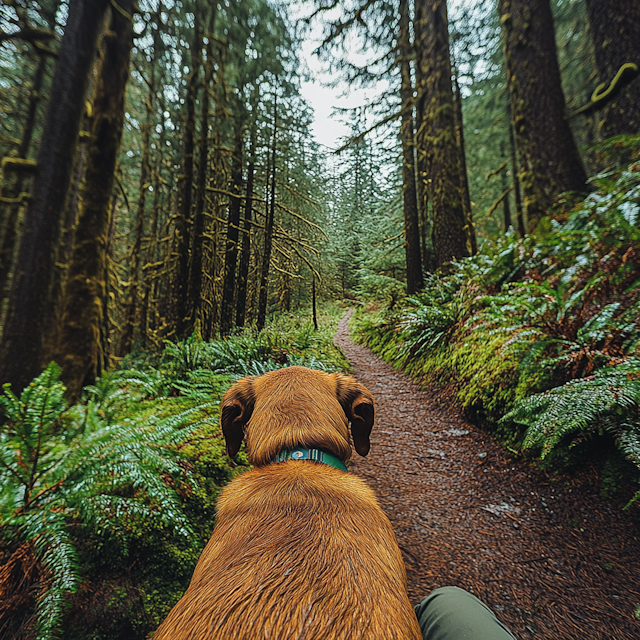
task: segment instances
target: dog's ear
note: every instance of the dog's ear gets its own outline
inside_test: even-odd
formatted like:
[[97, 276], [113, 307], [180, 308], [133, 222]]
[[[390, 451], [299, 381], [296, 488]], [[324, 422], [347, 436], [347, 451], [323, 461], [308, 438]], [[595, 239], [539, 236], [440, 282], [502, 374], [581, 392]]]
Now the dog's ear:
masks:
[[252, 414], [255, 402], [253, 383], [254, 377], [246, 377], [235, 383], [225, 394], [223, 398], [220, 417], [221, 428], [225, 439], [227, 456], [232, 457], [238, 453], [244, 437], [244, 428]]
[[373, 397], [369, 391], [352, 377], [341, 374], [334, 374], [336, 378], [336, 390], [338, 400], [351, 424], [351, 431], [354, 445], [358, 454], [366, 457], [370, 448], [370, 434], [373, 428], [375, 413], [375, 405]]

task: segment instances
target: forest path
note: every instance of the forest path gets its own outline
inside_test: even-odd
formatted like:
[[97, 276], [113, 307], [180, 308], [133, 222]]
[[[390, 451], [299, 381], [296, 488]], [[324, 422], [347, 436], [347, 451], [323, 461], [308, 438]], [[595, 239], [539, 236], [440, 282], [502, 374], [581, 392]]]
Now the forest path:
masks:
[[354, 376], [371, 391], [378, 403], [370, 456], [354, 459], [352, 469], [373, 487], [395, 530], [407, 566], [410, 598], [415, 603], [439, 586], [456, 585], [465, 588], [487, 603], [519, 638], [625, 640], [640, 639], [640, 622], [633, 613], [640, 604], [640, 517], [637, 508], [630, 514], [619, 510], [621, 505], [599, 499], [596, 488], [563, 476], [554, 478], [531, 469], [527, 462], [511, 460], [489, 435], [466, 423], [460, 412], [445, 401], [439, 389], [420, 390], [406, 375], [395, 371], [369, 350], [350, 341], [347, 324], [350, 313], [341, 320], [335, 339], [353, 367]]

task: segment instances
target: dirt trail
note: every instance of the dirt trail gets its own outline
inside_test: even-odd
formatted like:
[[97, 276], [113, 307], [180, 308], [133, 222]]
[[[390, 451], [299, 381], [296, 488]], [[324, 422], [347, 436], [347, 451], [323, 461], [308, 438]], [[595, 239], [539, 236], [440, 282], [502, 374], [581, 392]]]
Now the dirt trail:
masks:
[[415, 603], [435, 588], [449, 584], [465, 588], [487, 603], [519, 638], [640, 640], [640, 622], [633, 613], [640, 604], [640, 519], [637, 508], [632, 514], [620, 512], [620, 505], [599, 499], [596, 488], [564, 477], [554, 478], [530, 469], [526, 462], [511, 460], [492, 438], [467, 423], [456, 408], [444, 405], [438, 389], [421, 390], [407, 377], [397, 372], [367, 349], [350, 341], [346, 317], [341, 321], [335, 340], [350, 361], [355, 376], [372, 392], [378, 405], [371, 452], [365, 460], [356, 456], [352, 469], [373, 487], [393, 525], [407, 565], [410, 597]]

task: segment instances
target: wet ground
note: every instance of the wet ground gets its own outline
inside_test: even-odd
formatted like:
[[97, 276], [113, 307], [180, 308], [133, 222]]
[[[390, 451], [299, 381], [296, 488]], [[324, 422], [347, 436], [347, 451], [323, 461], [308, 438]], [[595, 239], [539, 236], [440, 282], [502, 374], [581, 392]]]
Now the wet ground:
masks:
[[354, 376], [372, 392], [377, 404], [371, 452], [365, 459], [356, 456], [352, 469], [373, 487], [394, 527], [407, 566], [410, 597], [414, 603], [439, 586], [456, 585], [466, 589], [485, 601], [520, 640], [528, 638], [557, 639], [640, 640], [640, 508], [624, 513], [620, 503], [600, 499], [594, 482], [565, 476], [552, 476], [532, 469], [527, 461], [515, 460], [489, 436], [466, 422], [457, 408], [446, 401], [438, 389], [421, 390], [409, 378], [391, 368], [369, 350], [349, 340], [346, 316], [341, 322], [335, 339], [352, 365]]

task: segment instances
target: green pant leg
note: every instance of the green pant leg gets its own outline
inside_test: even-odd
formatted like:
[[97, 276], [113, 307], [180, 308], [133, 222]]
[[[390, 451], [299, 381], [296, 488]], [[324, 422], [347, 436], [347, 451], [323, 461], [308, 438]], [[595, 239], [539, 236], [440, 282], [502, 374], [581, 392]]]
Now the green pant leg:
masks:
[[474, 596], [461, 588], [448, 586], [434, 590], [431, 594], [414, 608], [418, 619], [424, 640], [515, 640], [514, 636], [507, 629], [495, 616], [491, 610]]

